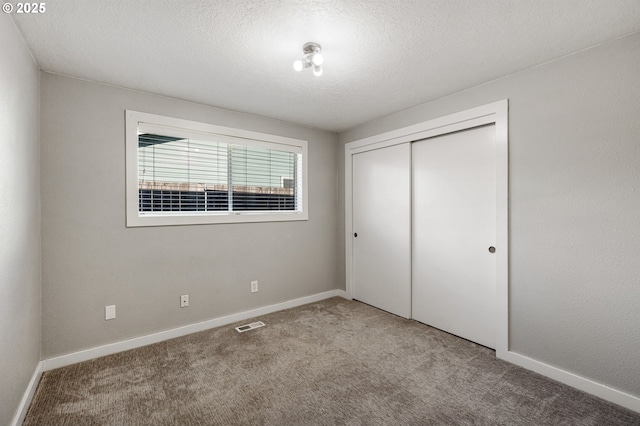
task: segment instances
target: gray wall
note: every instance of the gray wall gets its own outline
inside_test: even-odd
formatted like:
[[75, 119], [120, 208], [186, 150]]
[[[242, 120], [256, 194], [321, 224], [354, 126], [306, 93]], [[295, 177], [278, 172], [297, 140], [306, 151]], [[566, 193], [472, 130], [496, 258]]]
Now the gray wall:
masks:
[[0, 19], [0, 232], [0, 424], [9, 424], [15, 413], [23, 395], [40, 359], [40, 193], [39, 161], [39, 71], [9, 15], [2, 13]]
[[[42, 181], [43, 358], [47, 358], [334, 289], [336, 285], [337, 208], [336, 185], [337, 138], [335, 134], [269, 119], [50, 74], [41, 73]], [[125, 109], [129, 109], [308, 140], [309, 144], [309, 220], [297, 222], [125, 228], [125, 156], [124, 125]], [[104, 306], [117, 304], [117, 319], [109, 321], [104, 320]], [[190, 294], [190, 308], [179, 309], [180, 294]], [[250, 280], [259, 280], [260, 292], [250, 294]]]
[[[344, 143], [506, 98], [510, 99], [509, 125], [510, 160], [510, 343], [513, 351], [640, 397], [640, 141], [640, 33], [431, 102], [367, 123], [340, 135], [339, 140]], [[341, 188], [344, 181], [343, 147], [339, 154]], [[340, 238], [344, 237], [344, 224], [341, 217]], [[344, 267], [341, 263], [339, 276], [344, 277]]]

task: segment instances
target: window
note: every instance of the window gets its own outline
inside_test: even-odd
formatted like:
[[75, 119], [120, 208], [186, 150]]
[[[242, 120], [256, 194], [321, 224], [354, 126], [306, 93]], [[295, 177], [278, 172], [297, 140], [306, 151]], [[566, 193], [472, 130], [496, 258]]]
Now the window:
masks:
[[308, 216], [306, 207], [307, 141], [300, 140], [131, 111], [126, 111], [127, 226], [150, 226], [246, 222], [307, 220]]

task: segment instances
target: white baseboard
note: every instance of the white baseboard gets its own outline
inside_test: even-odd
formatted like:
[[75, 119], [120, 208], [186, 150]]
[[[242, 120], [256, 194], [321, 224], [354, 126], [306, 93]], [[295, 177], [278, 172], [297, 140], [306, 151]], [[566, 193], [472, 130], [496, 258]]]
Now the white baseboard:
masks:
[[[348, 293], [342, 290], [332, 290], [326, 292], [300, 298], [214, 319], [119, 342], [64, 355], [39, 362], [36, 368], [11, 425], [19, 426], [23, 421], [43, 371], [45, 371], [108, 355], [201, 331], [230, 324], [239, 321], [311, 303], [338, 296], [350, 300]], [[640, 398], [569, 372], [511, 351], [503, 352], [498, 350], [497, 357], [557, 381], [634, 411], [640, 412]]]
[[168, 330], [113, 343], [44, 360], [44, 371], [50, 370], [108, 355], [148, 345], [217, 327], [259, 316], [303, 305], [338, 296], [345, 297], [342, 290], [333, 290], [300, 298], [230, 315]]
[[43, 361], [40, 361], [36, 366], [35, 370], [27, 387], [24, 393], [15, 415], [11, 423], [11, 426], [18, 426], [22, 425], [33, 397], [38, 385], [43, 372], [44, 366]]
[[338, 296], [348, 300], [352, 300], [352, 296], [351, 298], [346, 291], [342, 290], [335, 290], [336, 292], [336, 296]]
[[640, 413], [640, 398], [605, 385], [585, 378], [575, 374], [527, 357], [508, 350], [507, 352], [497, 353], [497, 357], [562, 383], [596, 396], [600, 398], [613, 403]]

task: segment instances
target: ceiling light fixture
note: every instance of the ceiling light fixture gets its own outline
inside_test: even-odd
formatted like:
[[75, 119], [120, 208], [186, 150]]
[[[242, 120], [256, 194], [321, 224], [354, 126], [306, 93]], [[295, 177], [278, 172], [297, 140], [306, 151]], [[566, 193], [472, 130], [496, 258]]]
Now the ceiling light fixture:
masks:
[[321, 66], [324, 61], [323, 55], [321, 53], [321, 47], [318, 43], [312, 42], [308, 42], [303, 45], [303, 55], [302, 59], [294, 61], [293, 66], [294, 70], [298, 72], [305, 68], [312, 67], [314, 75], [318, 77], [322, 75], [323, 71]]

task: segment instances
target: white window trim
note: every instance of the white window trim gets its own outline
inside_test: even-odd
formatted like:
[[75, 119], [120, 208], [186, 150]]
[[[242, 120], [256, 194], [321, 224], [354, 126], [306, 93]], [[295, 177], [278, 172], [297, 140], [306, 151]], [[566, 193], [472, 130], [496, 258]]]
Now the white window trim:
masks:
[[[308, 142], [303, 140], [198, 122], [136, 111], [125, 110], [126, 172], [126, 227], [133, 227], [210, 224], [256, 222], [295, 221], [308, 220]], [[145, 128], [155, 125], [165, 128], [175, 128], [181, 135], [197, 133], [200, 137], [207, 134], [225, 138], [235, 143], [272, 148], [280, 147], [286, 150], [302, 153], [301, 211], [261, 212], [250, 211], [228, 212], [209, 212], [205, 213], [187, 212], [152, 215], [140, 215], [138, 209], [139, 203], [138, 180], [138, 128], [140, 123], [144, 123]], [[243, 141], [234, 141], [233, 138], [241, 138]]]

